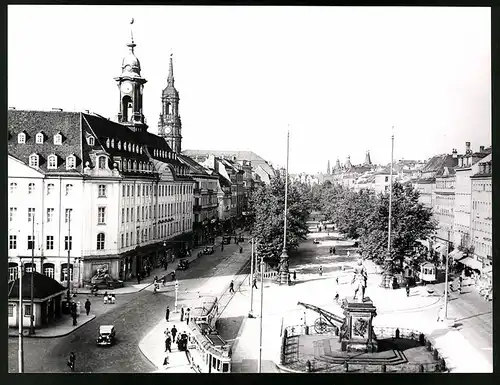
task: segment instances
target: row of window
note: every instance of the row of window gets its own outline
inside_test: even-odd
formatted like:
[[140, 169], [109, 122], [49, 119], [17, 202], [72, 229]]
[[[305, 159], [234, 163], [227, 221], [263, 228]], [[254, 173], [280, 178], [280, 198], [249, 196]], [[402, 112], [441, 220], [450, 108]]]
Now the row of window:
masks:
[[[19, 274], [19, 268], [17, 263], [9, 263], [8, 271], [9, 281], [13, 281], [17, 279]], [[42, 267], [42, 273], [50, 278], [55, 279], [55, 265], [52, 263], [44, 263]], [[68, 272], [67, 263], [62, 263], [60, 266], [60, 281], [66, 281]], [[24, 272], [29, 274], [32, 270], [36, 271], [36, 264], [26, 263], [22, 266], [24, 266]], [[73, 264], [69, 264], [69, 276], [71, 282], [73, 279]]]
[[475, 210], [479, 210], [479, 212], [483, 212], [483, 211], [491, 213], [491, 202], [473, 201], [473, 209]]
[[492, 190], [492, 185], [491, 180], [489, 183], [473, 182], [472, 189], [474, 191], [486, 191], [491, 192]]
[[[67, 196], [68, 196], [72, 193], [73, 189], [73, 185], [71, 184], [66, 184], [64, 189], [66, 197]], [[17, 191], [17, 183], [13, 182], [8, 186], [10, 187], [9, 192], [10, 190], [10, 194], [15, 194]], [[48, 184], [47, 185], [47, 195], [49, 195], [53, 193], [55, 188], [54, 184], [50, 183]], [[28, 186], [28, 194], [32, 194], [34, 193], [36, 189], [35, 187], [35, 183], [29, 183]]]
[[[40, 132], [35, 135], [35, 140], [36, 144], [43, 144], [45, 140], [46, 136], [44, 133]], [[25, 144], [27, 139], [27, 134], [24, 132], [20, 132], [17, 137], [19, 145], [20, 144]], [[53, 140], [53, 144], [56, 145], [61, 145], [63, 137], [60, 133], [58, 133], [54, 135]]]
[[[181, 194], [185, 195], [187, 194], [191, 194], [193, 190], [192, 186], [181, 186], [159, 185], [158, 188], [159, 192], [158, 196], [172, 196], [177, 194]], [[154, 187], [149, 184], [138, 184], [137, 187], [137, 196], [141, 196], [141, 186], [142, 188], [142, 196], [157, 196], [156, 185]], [[135, 185], [122, 185], [122, 197], [134, 196], [135, 192]]]
[[[46, 222], [49, 223], [54, 221], [54, 217], [55, 209], [53, 208], [46, 208]], [[9, 221], [11, 222], [16, 220], [17, 216], [17, 207], [9, 207]], [[35, 218], [36, 208], [28, 208], [28, 222], [33, 222]], [[69, 208], [65, 208], [65, 224], [70, 220], [71, 214], [73, 209]], [[105, 217], [105, 210], [102, 210], [102, 216], [103, 222]], [[104, 208], [98, 208], [101, 209], [106, 209]]]
[[[97, 236], [97, 250], [105, 250], [105, 234], [100, 232]], [[18, 239], [17, 235], [9, 235], [9, 250], [16, 250], [18, 246]], [[54, 236], [50, 235], [46, 236], [45, 250], [54, 250]], [[36, 248], [36, 241], [35, 236], [29, 235], [27, 237], [27, 250], [32, 250]], [[72, 236], [64, 236], [64, 250], [72, 250]]]
[[[47, 169], [56, 169], [61, 165], [58, 162], [58, 155], [52, 154], [47, 157]], [[38, 168], [40, 164], [40, 154], [34, 153], [29, 156], [29, 166], [34, 168]], [[66, 169], [68, 170], [75, 169], [76, 165], [76, 155], [71, 155], [66, 158]]]

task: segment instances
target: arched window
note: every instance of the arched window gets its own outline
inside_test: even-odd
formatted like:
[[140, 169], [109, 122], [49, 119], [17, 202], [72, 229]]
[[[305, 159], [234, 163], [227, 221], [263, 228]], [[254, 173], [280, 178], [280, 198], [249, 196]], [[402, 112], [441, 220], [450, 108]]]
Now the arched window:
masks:
[[37, 133], [36, 136], [36, 143], [39, 144], [43, 144], [44, 140], [44, 136], [43, 133]]
[[33, 271], [37, 272], [36, 271], [36, 264], [34, 263], [29, 262], [24, 264], [24, 272], [27, 273], [31, 273]]
[[105, 242], [105, 234], [103, 233], [99, 233], [97, 236], [97, 250], [104, 250]]
[[87, 139], [87, 143], [91, 146], [94, 146], [95, 144], [95, 138], [93, 136], [89, 136]]
[[121, 142], [119, 141], [118, 140], [117, 145], [118, 150], [121, 150]]
[[114, 139], [111, 139], [111, 144], [110, 142], [111, 148], [114, 148]]
[[100, 156], [98, 160], [98, 168], [101, 169], [105, 169], [106, 167], [106, 157], [104, 156]]
[[17, 263], [9, 262], [8, 267], [8, 272], [9, 282], [12, 281], [16, 280], [18, 277], [18, 265]]
[[131, 170], [132, 170], [132, 163], [130, 159], [129, 159], [127, 163], [128, 165], [128, 169]]
[[18, 136], [18, 142], [19, 144], [23, 144], [26, 143], [26, 134], [24, 133], [19, 133]]
[[57, 167], [57, 156], [53, 154], [48, 156], [48, 163], [47, 168], [50, 169], [56, 169]]
[[36, 154], [31, 154], [29, 158], [29, 166], [32, 167], [39, 167], [39, 156]]
[[106, 147], [108, 147], [109, 149], [110, 145], [110, 140], [111, 139], [107, 138], [106, 143]]
[[44, 262], [42, 272], [43, 270], [43, 275], [47, 276], [53, 279], [55, 279], [55, 265], [52, 263], [45, 263]]
[[47, 186], [47, 195], [49, 195], [53, 192], [54, 188], [54, 184], [50, 183]]
[[61, 145], [62, 143], [62, 135], [60, 134], [56, 134], [54, 137], [54, 144], [57, 145]]
[[74, 169], [76, 166], [76, 159], [74, 155], [71, 155], [66, 158], [66, 168], [67, 170]]
[[17, 188], [17, 183], [10, 183], [10, 193], [12, 194], [16, 192]]
[[[61, 282], [66, 281], [68, 280], [68, 264], [66, 263], [62, 263], [61, 265], [60, 276], [60, 280]], [[73, 281], [73, 264], [69, 264], [69, 280], [71, 281]]]
[[135, 159], [132, 163], [132, 168], [133, 170], [137, 170], [137, 165]]

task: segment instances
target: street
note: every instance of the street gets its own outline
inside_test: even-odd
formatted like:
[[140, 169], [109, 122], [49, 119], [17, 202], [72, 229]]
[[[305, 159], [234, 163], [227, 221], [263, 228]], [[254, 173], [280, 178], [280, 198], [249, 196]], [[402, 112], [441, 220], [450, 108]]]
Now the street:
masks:
[[[124, 372], [151, 372], [156, 369], [140, 352], [138, 345], [142, 338], [159, 322], [164, 319], [166, 306], [169, 305], [172, 312], [174, 305], [174, 292], [172, 286], [168, 284], [167, 288], [162, 287], [159, 295], [154, 295], [150, 288], [141, 292], [117, 296], [117, 303], [113, 305], [92, 305], [105, 307], [106, 312], [67, 336], [58, 338], [24, 338], [25, 373], [42, 372], [69, 372], [66, 364], [70, 351], [76, 352], [75, 372], [105, 372], [109, 373]], [[209, 281], [216, 273], [219, 278], [224, 272], [223, 267], [230, 264], [231, 255], [239, 249], [238, 245], [226, 245], [222, 254], [219, 248], [214, 254], [203, 256], [193, 262], [187, 270], [176, 272], [180, 288], [179, 300], [198, 297], [197, 292], [200, 287], [210, 285]], [[99, 325], [112, 324], [116, 329], [116, 344], [110, 347], [97, 347], [96, 342]], [[18, 339], [11, 337], [8, 342], [9, 372], [16, 373], [18, 368]], [[102, 297], [90, 297], [92, 302], [102, 301]], [[80, 317], [86, 317], [83, 313]]]

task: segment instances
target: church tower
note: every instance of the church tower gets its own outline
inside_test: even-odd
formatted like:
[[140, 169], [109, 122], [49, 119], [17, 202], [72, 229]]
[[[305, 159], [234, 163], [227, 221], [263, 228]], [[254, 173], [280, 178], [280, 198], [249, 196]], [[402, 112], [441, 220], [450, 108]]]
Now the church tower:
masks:
[[330, 173], [330, 160], [328, 160], [327, 169], [327, 175], [330, 175], [331, 171]]
[[[147, 127], [143, 113], [143, 87], [147, 80], [141, 77], [140, 71], [141, 71], [140, 63], [134, 52], [135, 44], [133, 38], [132, 28], [131, 30], [131, 39], [127, 46], [129, 50], [128, 54], [122, 59], [122, 72], [120, 76], [115, 78], [119, 89], [119, 111], [117, 117], [117, 121], [129, 127], [135, 131], [146, 131]], [[133, 18], [130, 23], [132, 25], [134, 21]]]
[[174, 85], [173, 64], [172, 54], [170, 55], [169, 72], [167, 82], [167, 86], [162, 93], [162, 111], [159, 118], [158, 127], [158, 135], [164, 138], [173, 151], [177, 153], [181, 153], [181, 143], [182, 139], [181, 130], [182, 125], [179, 113], [179, 94]]

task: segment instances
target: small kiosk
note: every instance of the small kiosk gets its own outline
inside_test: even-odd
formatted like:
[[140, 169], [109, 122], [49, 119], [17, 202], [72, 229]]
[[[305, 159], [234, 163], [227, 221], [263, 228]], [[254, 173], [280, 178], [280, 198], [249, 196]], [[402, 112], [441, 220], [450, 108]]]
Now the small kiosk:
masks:
[[419, 276], [420, 280], [424, 282], [425, 283], [432, 283], [436, 281], [436, 268], [434, 264], [430, 262], [425, 262], [420, 265], [420, 272]]

